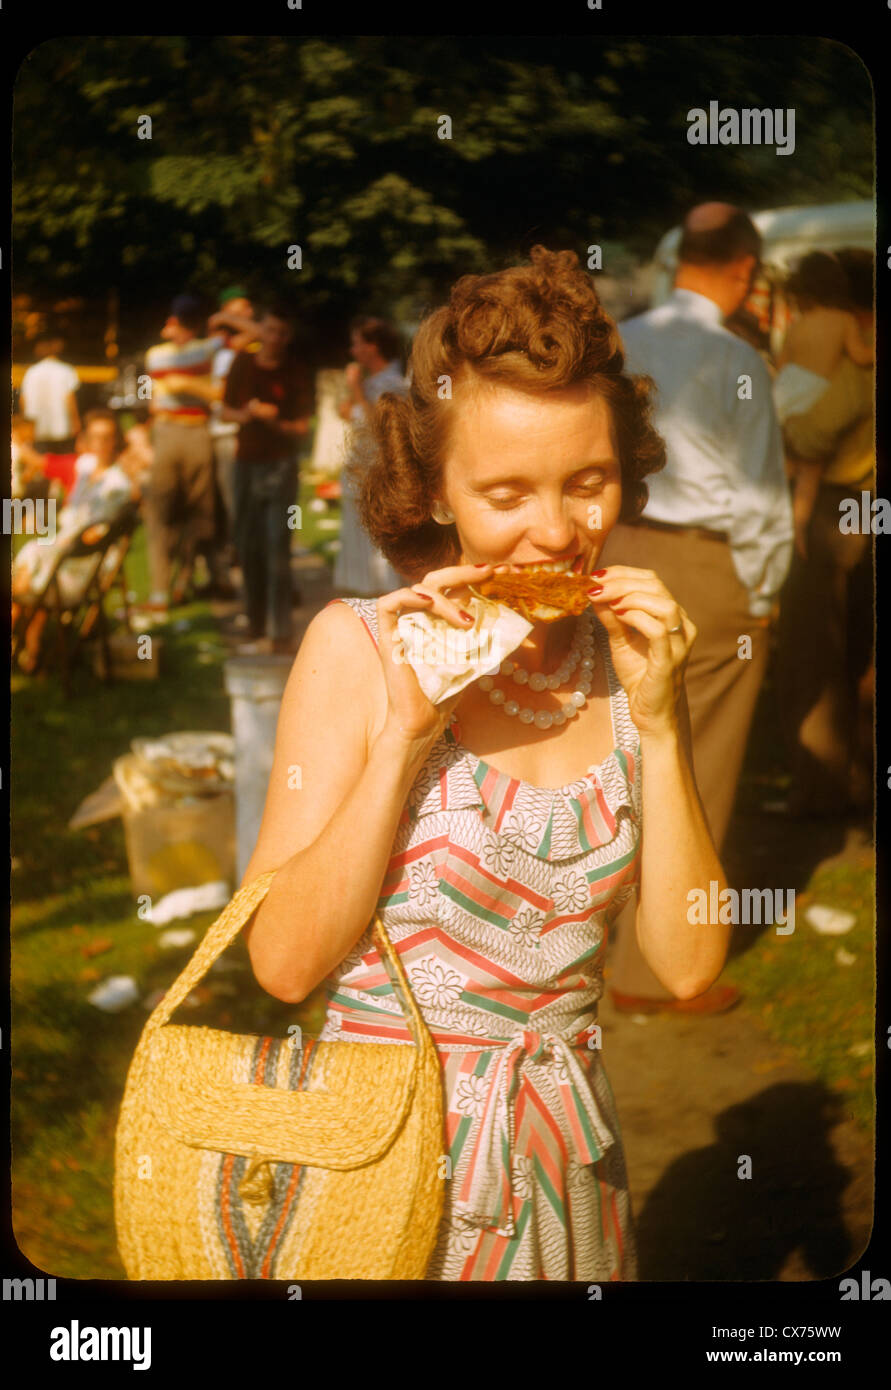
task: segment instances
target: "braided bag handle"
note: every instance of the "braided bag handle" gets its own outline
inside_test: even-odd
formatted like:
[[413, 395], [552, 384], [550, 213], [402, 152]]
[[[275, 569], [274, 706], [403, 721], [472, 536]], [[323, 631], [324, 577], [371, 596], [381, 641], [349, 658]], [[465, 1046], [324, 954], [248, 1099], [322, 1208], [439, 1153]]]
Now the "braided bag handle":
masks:
[[[174, 1012], [246, 925], [267, 894], [272, 881], [278, 872], [277, 868], [262, 874], [237, 890], [230, 901], [210, 927], [189, 961], [148, 1018], [144, 1031], [146, 1037], [156, 1032], [167, 1023]], [[432, 1049], [433, 1044], [410, 988], [402, 963], [388, 936], [379, 915], [375, 913], [373, 921], [375, 943], [389, 961], [404, 991], [404, 1015], [417, 1047], [423, 1050]]]

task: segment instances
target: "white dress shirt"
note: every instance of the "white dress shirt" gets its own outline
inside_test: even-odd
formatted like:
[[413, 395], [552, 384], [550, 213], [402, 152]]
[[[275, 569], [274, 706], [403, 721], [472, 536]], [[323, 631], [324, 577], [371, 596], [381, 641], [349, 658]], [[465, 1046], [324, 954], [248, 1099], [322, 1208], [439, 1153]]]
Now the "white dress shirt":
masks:
[[[666, 444], [666, 468], [645, 478], [650, 497], [643, 518], [727, 532], [735, 571], [749, 595], [749, 611], [754, 617], [768, 615], [786, 576], [792, 559], [793, 523], [780, 426], [775, 411], [770, 374], [756, 350], [723, 326], [721, 309], [707, 297], [685, 289], [675, 289], [665, 304], [619, 325], [629, 372], [649, 374], [656, 384], [654, 424]], [[739, 377], [751, 378], [750, 400], [746, 396]]]

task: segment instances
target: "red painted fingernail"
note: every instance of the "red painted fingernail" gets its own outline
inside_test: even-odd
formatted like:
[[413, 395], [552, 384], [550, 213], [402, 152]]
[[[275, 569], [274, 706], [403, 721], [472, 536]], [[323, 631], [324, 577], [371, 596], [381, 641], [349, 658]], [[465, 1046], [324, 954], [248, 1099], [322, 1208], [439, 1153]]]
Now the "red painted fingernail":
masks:
[[480, 563], [475, 563], [474, 567], [478, 568], [482, 568], [489, 567], [490, 562], [482, 562]]
[[603, 591], [603, 586], [594, 586], [587, 591], [589, 595], [595, 596], [600, 595]]
[[614, 609], [615, 614], [624, 614], [628, 611], [627, 610], [623, 608], [621, 609]]
[[473, 616], [463, 610], [459, 610], [461, 616], [464, 620], [472, 622], [474, 621]]
[[419, 597], [429, 601], [433, 601], [432, 596], [422, 591], [415, 591]]
[[606, 569], [599, 569], [591, 572], [594, 577], [602, 577], [607, 573]]

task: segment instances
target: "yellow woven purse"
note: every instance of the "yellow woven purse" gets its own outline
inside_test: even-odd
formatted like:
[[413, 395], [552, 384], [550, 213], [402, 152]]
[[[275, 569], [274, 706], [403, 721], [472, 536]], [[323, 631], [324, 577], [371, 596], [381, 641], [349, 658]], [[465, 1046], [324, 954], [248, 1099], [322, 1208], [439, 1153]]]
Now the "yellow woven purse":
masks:
[[114, 1200], [119, 1252], [130, 1279], [423, 1279], [436, 1240], [443, 1206], [443, 1127], [441, 1071], [437, 1052], [411, 993], [401, 962], [376, 914], [372, 938], [388, 965], [415, 1045], [284, 1040], [167, 1023], [170, 1016], [255, 913], [277, 871], [273, 869], [240, 889], [209, 929], [192, 958], [147, 1021], [130, 1066], [116, 1133]]

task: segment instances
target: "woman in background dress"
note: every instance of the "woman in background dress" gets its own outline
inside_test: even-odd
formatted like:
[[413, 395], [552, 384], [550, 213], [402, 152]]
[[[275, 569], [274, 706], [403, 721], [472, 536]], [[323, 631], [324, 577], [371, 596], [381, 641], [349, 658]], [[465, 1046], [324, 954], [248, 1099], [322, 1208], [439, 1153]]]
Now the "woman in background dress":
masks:
[[[382, 319], [360, 318], [352, 327], [350, 351], [355, 360], [346, 368], [345, 377], [351, 395], [339, 407], [341, 417], [357, 425], [365, 424], [373, 407], [384, 392], [406, 393], [409, 385], [400, 368], [398, 332]], [[340, 547], [334, 569], [334, 588], [353, 595], [378, 595], [400, 586], [402, 580], [371, 541], [361, 524], [351, 481], [344, 470], [342, 482]], [[347, 462], [351, 453], [347, 444]]]

